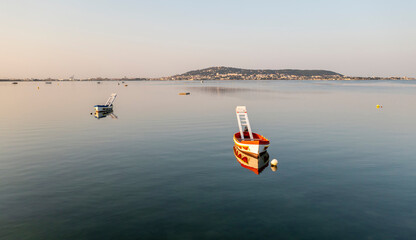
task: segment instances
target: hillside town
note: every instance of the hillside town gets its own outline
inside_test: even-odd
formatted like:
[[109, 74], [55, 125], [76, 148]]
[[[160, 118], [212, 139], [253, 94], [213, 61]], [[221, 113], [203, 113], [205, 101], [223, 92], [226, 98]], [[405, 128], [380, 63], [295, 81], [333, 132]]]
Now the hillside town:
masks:
[[244, 69], [225, 67], [213, 67], [205, 69], [192, 71], [183, 74], [167, 77], [157, 78], [157, 80], [389, 80], [410, 80], [415, 78], [401, 77], [356, 77], [346, 76], [335, 72], [324, 70], [299, 70], [295, 69], [275, 70], [258, 70]]

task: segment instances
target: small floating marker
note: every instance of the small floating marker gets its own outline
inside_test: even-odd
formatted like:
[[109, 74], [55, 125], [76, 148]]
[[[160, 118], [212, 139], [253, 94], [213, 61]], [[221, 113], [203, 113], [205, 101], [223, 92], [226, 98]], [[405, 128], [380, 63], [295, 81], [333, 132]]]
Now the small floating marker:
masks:
[[39, 87], [36, 88], [39, 90]]
[[278, 162], [278, 160], [277, 159], [273, 159], [271, 162], [271, 166], [277, 166]]
[[382, 105], [376, 105], [376, 107], [377, 109], [382, 108]]
[[181, 92], [183, 93], [179, 93], [179, 95], [190, 95], [190, 93], [188, 92]]
[[129, 86], [127, 85], [126, 83], [125, 87]]

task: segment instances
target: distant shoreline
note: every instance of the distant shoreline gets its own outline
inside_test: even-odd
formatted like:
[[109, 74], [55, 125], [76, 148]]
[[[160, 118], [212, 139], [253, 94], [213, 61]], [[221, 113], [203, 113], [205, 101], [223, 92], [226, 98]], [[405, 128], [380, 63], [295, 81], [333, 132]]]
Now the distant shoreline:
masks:
[[119, 80], [115, 79], [107, 80], [35, 80], [13, 79], [0, 79], [0, 83], [3, 82], [127, 82], [150, 81], [159, 81], [163, 82], [174, 81], [187, 81], [191, 82], [206, 81], [399, 81], [397, 80], [406, 81], [412, 81], [416, 80], [416, 78], [408, 78], [404, 79], [400, 78], [376, 78], [378, 79], [371, 78], [349, 79], [345, 79], [339, 78], [341, 79], [264, 79], [258, 80], [236, 79], [202, 79], [198, 80], [180, 79], [171, 80], [155, 79], [145, 79], [139, 80], [131, 79], [133, 80], [127, 79]]
[[66, 79], [54, 79], [50, 78], [44, 79], [31, 78], [23, 79], [0, 79], [0, 82], [7, 81], [47, 82], [58, 81], [94, 81], [98, 82], [111, 81], [175, 81], [179, 80], [182, 81], [186, 80], [191, 81], [230, 80], [266, 80], [270, 81], [279, 80], [305, 80], [309, 81], [320, 80], [327, 80], [334, 81], [341, 80], [345, 81], [368, 80], [416, 80], [416, 78], [408, 77], [404, 76], [400, 77], [395, 76], [385, 77], [357, 77], [347, 76], [333, 71], [323, 70], [311, 70], [289, 69], [272, 70], [270, 69], [245, 69], [219, 66], [221, 67], [213, 67], [202, 69], [189, 71], [185, 73], [167, 77], [153, 78], [104, 78], [100, 77], [83, 79], [75, 79], [74, 76]]

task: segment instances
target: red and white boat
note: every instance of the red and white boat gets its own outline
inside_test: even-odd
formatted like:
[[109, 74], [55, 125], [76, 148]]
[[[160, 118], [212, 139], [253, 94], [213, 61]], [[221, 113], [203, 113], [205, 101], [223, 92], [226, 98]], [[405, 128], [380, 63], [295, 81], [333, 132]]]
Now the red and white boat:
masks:
[[236, 106], [236, 112], [239, 128], [240, 131], [234, 134], [233, 140], [237, 148], [245, 153], [249, 154], [255, 157], [258, 157], [262, 153], [266, 151], [270, 144], [270, 141], [262, 135], [252, 132], [247, 113], [246, 106]]
[[258, 158], [250, 156], [250, 155], [245, 153], [241, 151], [235, 146], [233, 148], [235, 157], [242, 167], [248, 169], [252, 171], [258, 175], [259, 174], [268, 166], [269, 160], [269, 154], [266, 152], [260, 154]]

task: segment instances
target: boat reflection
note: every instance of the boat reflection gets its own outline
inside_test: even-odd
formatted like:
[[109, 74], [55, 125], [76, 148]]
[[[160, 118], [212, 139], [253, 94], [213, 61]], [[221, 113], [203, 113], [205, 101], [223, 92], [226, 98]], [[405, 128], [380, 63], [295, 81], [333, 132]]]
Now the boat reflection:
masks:
[[107, 117], [108, 116], [109, 116], [114, 119], [118, 119], [117, 115], [116, 115], [112, 112], [107, 112], [97, 111], [94, 113], [94, 117], [98, 119]]
[[248, 169], [252, 171], [256, 174], [258, 175], [259, 174], [268, 166], [269, 162], [269, 155], [267, 151], [262, 153], [258, 157], [254, 157], [247, 154], [238, 149], [235, 145], [233, 148], [235, 157], [242, 167]]

